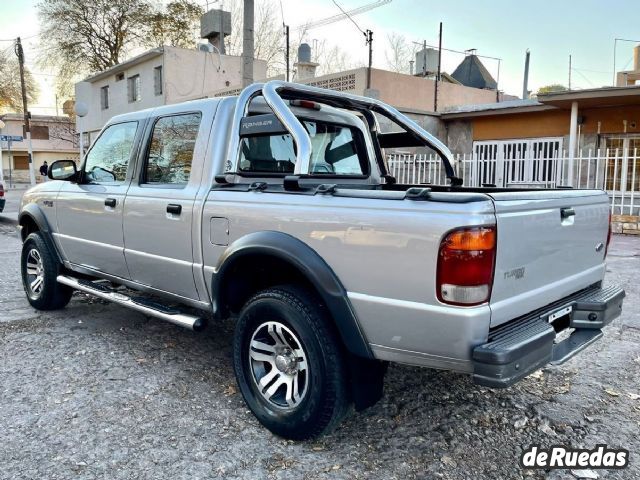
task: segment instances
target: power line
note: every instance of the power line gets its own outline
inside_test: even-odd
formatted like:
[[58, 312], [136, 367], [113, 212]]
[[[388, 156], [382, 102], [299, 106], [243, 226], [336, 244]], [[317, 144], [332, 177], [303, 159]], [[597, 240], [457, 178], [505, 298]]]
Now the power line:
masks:
[[[39, 36], [41, 34], [39, 33], [26, 37], [22, 37], [21, 36], [22, 40], [26, 40], [34, 38]], [[16, 38], [13, 38], [9, 39], [0, 39], [0, 42], [15, 42], [16, 40]]]
[[356, 27], [361, 33], [366, 36], [367, 35], [359, 26], [355, 21], [336, 1], [337, 0], [332, 0], [333, 2], [341, 11]]
[[[472, 49], [464, 51], [460, 51], [452, 49], [450, 49], [442, 47], [441, 50], [455, 53], [464, 54], [466, 55]], [[423, 42], [418, 42], [412, 41], [414, 44], [431, 48], [438, 49], [439, 47], [434, 45], [430, 45]], [[476, 57], [484, 58], [501, 61], [503, 60], [501, 58], [475, 54]]]
[[595, 88], [595, 86], [584, 74], [580, 72], [580, 70], [573, 69], [571, 70], [575, 70], [583, 79], [587, 81], [588, 84]]
[[577, 70], [580, 71], [593, 73], [610, 74], [613, 72], [609, 71], [605, 71], [589, 69], [574, 67], [572, 67], [573, 70]]

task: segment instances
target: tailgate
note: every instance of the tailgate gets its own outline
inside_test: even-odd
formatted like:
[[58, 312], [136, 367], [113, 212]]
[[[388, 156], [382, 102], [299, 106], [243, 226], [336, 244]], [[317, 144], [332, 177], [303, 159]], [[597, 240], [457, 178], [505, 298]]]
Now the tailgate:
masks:
[[532, 192], [502, 192], [490, 194], [495, 203], [497, 226], [497, 250], [495, 276], [490, 304], [492, 312], [491, 326], [495, 326], [546, 305], [602, 280], [605, 268], [604, 261], [608, 227], [609, 200], [605, 192], [594, 190], [547, 190]]

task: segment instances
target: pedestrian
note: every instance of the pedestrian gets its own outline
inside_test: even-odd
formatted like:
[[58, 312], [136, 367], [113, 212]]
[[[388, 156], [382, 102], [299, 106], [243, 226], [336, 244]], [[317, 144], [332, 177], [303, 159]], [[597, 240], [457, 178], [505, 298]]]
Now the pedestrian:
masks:
[[47, 161], [44, 161], [39, 170], [41, 177], [42, 175], [42, 180], [43, 182], [47, 180], [48, 168], [48, 166]]

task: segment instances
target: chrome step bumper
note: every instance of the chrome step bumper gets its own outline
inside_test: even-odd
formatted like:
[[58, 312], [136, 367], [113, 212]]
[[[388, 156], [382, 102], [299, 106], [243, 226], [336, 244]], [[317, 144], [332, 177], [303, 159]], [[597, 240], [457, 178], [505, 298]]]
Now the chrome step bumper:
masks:
[[[496, 388], [506, 388], [538, 369], [548, 364], [561, 364], [603, 336], [601, 329], [621, 314], [622, 305], [625, 293], [621, 287], [614, 285], [606, 287], [594, 286], [567, 297], [538, 310], [500, 326], [490, 331], [488, 341], [474, 348], [472, 357], [474, 366], [473, 383]], [[556, 335], [567, 328], [574, 328], [573, 332], [562, 341], [557, 341]], [[562, 316], [556, 317], [559, 312]]]
[[144, 297], [132, 297], [119, 293], [104, 285], [81, 279], [65, 275], [58, 275], [57, 281], [74, 289], [82, 291], [103, 299], [123, 306], [150, 316], [158, 318], [194, 331], [202, 331], [206, 326], [206, 319], [184, 313], [177, 309], [155, 302]]

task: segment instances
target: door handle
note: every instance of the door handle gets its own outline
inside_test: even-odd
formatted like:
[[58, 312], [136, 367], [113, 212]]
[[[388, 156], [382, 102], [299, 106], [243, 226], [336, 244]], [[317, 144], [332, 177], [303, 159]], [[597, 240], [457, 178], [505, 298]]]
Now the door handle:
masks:
[[168, 204], [166, 208], [167, 213], [179, 215], [181, 213], [182, 207], [180, 204]]
[[104, 205], [112, 208], [116, 207], [117, 202], [115, 198], [106, 198], [104, 201]]
[[568, 208], [561, 208], [561, 219], [566, 219], [571, 216], [575, 216], [575, 209], [571, 207], [566, 207]]

